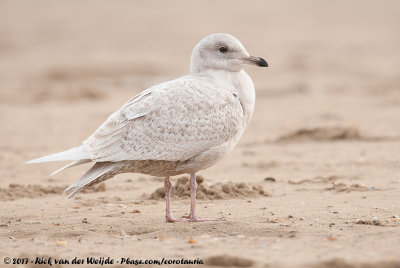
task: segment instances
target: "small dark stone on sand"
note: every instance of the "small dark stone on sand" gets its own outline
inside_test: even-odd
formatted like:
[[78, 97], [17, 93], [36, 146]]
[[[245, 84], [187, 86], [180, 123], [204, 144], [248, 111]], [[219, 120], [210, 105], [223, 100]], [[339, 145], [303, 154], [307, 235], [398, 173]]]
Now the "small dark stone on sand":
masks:
[[263, 181], [270, 182], [276, 182], [276, 179], [272, 177], [267, 177], [263, 179], [265, 180]]

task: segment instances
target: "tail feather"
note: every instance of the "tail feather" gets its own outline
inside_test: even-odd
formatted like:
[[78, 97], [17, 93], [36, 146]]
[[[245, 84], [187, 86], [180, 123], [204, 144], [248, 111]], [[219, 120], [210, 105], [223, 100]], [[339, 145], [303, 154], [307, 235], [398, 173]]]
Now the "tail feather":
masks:
[[62, 171], [71, 167], [72, 167], [84, 164], [91, 162], [93, 161], [86, 159], [83, 160], [77, 160], [70, 163], [64, 166], [50, 174], [50, 176], [52, 176]]
[[26, 162], [26, 164], [40, 163], [44, 162], [59, 161], [65, 161], [86, 160], [91, 158], [89, 154], [84, 148], [83, 146], [79, 146], [65, 151], [45, 156], [35, 159]]
[[[116, 168], [116, 163], [110, 162], [98, 162], [79, 179], [65, 190], [64, 193], [68, 194], [67, 199], [69, 199], [72, 197], [86, 186], [93, 183], [102, 176], [107, 174], [108, 173], [112, 173]], [[112, 175], [110, 175], [110, 176], [106, 178], [112, 178]], [[105, 177], [102, 181], [106, 179]]]

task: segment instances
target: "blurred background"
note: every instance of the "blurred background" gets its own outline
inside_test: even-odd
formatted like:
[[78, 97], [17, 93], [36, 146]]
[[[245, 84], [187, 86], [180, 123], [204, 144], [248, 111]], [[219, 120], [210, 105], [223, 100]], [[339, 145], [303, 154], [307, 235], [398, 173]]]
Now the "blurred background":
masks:
[[[337, 258], [359, 262], [389, 260], [399, 260], [398, 224], [400, 143], [400, 0], [281, 1], [150, 1], [0, 0], [0, 201], [7, 203], [7, 210], [2, 210], [0, 256], [53, 254], [55, 245], [58, 256], [94, 254], [100, 256], [138, 253], [138, 257], [183, 256], [208, 257], [218, 253], [250, 258], [259, 263], [309, 263], [317, 260]], [[206, 35], [219, 32], [230, 33], [239, 39], [251, 54], [265, 58], [270, 68], [246, 67], [255, 84], [257, 99], [253, 119], [238, 146], [220, 163], [199, 173], [205, 177], [205, 183], [235, 182], [263, 186], [269, 197], [230, 198], [216, 201], [199, 201], [199, 215], [223, 216], [227, 220], [211, 225], [169, 225], [163, 222], [164, 205], [162, 201], [146, 199], [162, 184], [162, 180], [137, 174], [125, 174], [106, 182], [102, 190], [82, 194], [75, 200], [64, 200], [60, 192], [88, 169], [87, 165], [68, 170], [50, 179], [49, 174], [62, 164], [22, 165], [27, 160], [77, 146], [101, 124], [107, 116], [136, 94], [150, 86], [188, 73], [191, 50]], [[177, 215], [185, 215], [189, 200], [173, 200]], [[188, 237], [199, 239], [198, 245], [187, 246]], [[68, 241], [63, 247], [56, 244], [56, 239]], [[376, 264], [345, 267], [384, 267]], [[121, 236], [121, 225], [127, 230]]]
[[[176, 77], [188, 72], [191, 50], [198, 41], [210, 33], [225, 32], [236, 36], [252, 54], [265, 57], [270, 63], [271, 68], [267, 71], [254, 69], [250, 71], [259, 91], [305, 90], [317, 95], [322, 92], [339, 92], [349, 90], [361, 90], [379, 94], [388, 94], [399, 85], [399, 1], [335, 1], [330, 3], [318, 1], [253, 1], [248, 4], [238, 1], [170, 1], [166, 3], [158, 1], [33, 1], [2, 1], [0, 3], [0, 54], [1, 102], [20, 102], [45, 101], [56, 99], [58, 93], [63, 97], [75, 98], [79, 87], [85, 88], [90, 99], [92, 91], [88, 88], [100, 86], [96, 91], [125, 90], [127, 85], [140, 76], [155, 77]], [[144, 89], [146, 84], [128, 90], [137, 91]], [[66, 86], [75, 87], [68, 94]]]
[[[258, 98], [255, 115], [249, 131], [256, 134], [244, 136], [249, 141], [271, 139], [300, 126], [329, 125], [355, 126], [373, 135], [384, 136], [400, 136], [399, 112], [400, 96], [400, 33], [400, 5], [398, 1], [345, 1], [323, 2], [315, 0], [299, 1], [256, 1], [246, 4], [241, 1], [71, 1], [13, 1], [1, 0], [0, 5], [0, 97], [2, 132], [2, 146], [17, 148], [23, 153], [35, 148], [50, 152], [50, 142], [70, 147], [80, 143], [104, 120], [105, 116], [121, 106], [125, 101], [153, 84], [187, 74], [192, 49], [199, 40], [210, 33], [225, 32], [236, 36], [252, 55], [264, 57], [271, 67], [267, 69], [251, 68], [247, 70], [254, 80]], [[61, 143], [57, 134], [68, 133]], [[32, 140], [26, 140], [26, 130], [31, 134]], [[75, 131], [85, 125], [85, 132]], [[43, 131], [50, 134], [43, 138]]]
[[117, 109], [127, 100], [153, 84], [175, 78], [188, 73], [191, 51], [198, 41], [208, 34], [220, 32], [230, 33], [240, 40], [251, 54], [265, 58], [271, 66], [267, 69], [251, 67], [247, 69], [254, 81], [257, 94], [256, 112], [241, 146], [274, 140], [297, 129], [317, 127], [333, 127], [352, 128], [371, 137], [383, 138], [399, 136], [400, 74], [399, 68], [400, 52], [400, 5], [398, 1], [345, 1], [323, 2], [315, 0], [301, 1], [253, 1], [245, 5], [242, 1], [58, 1], [4, 1], [0, 2], [0, 98], [2, 133], [1, 142], [4, 168], [13, 167], [5, 172], [4, 184], [21, 169], [21, 163], [33, 157], [75, 146], [88, 136], [111, 112]]

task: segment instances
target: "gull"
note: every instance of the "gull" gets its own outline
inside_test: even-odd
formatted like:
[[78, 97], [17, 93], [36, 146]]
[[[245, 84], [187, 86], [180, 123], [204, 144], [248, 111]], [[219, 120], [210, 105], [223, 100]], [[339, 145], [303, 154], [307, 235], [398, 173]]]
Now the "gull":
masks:
[[[241, 138], [251, 119], [255, 103], [255, 92], [254, 85], [250, 77], [243, 69], [245, 64], [268, 67], [267, 63], [263, 58], [251, 56], [238, 39], [229, 34], [219, 33], [206, 36], [193, 48], [190, 65], [190, 73], [182, 77], [150, 87], [128, 101], [118, 110], [110, 115], [100, 127], [79, 146], [68, 150], [31, 160], [27, 164], [55, 161], [73, 161], [55, 172], [51, 175], [67, 168], [87, 163], [94, 162], [93, 167], [65, 190], [69, 199], [82, 189], [100, 183], [122, 173], [140, 173], [154, 176], [165, 177], [164, 184], [166, 200], [166, 222], [187, 221], [193, 222], [211, 219], [196, 217], [196, 190], [197, 186], [195, 173], [214, 165], [232, 150]], [[190, 174], [190, 190], [191, 202], [189, 218], [175, 218], [171, 215], [170, 198], [172, 185], [169, 177], [182, 174]]]

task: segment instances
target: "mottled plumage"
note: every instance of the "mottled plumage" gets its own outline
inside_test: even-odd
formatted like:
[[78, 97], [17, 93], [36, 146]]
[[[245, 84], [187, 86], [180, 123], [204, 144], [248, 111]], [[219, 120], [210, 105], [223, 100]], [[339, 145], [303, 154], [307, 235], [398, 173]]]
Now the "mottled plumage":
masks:
[[92, 186], [121, 173], [132, 172], [166, 177], [165, 184], [167, 200], [167, 221], [177, 221], [169, 213], [170, 176], [186, 173], [191, 174], [191, 189], [192, 203], [190, 220], [196, 221], [194, 205], [196, 184], [194, 173], [211, 166], [232, 150], [239, 140], [250, 121], [254, 108], [255, 96], [253, 82], [242, 68], [243, 64], [248, 63], [266, 67], [267, 63], [261, 58], [250, 56], [238, 40], [228, 34], [214, 34], [203, 39], [193, 50], [191, 61], [191, 74], [151, 87], [130, 100], [108, 118], [81, 146], [62, 152], [29, 161], [29, 163], [70, 160], [74, 161], [54, 173], [73, 166], [95, 161], [94, 166], [66, 190], [69, 198], [85, 187]]
[[116, 162], [123, 160], [150, 160], [180, 161], [189, 159], [213, 147], [218, 146], [230, 140], [241, 127], [243, 120], [243, 111], [239, 100], [232, 94], [230, 90], [223, 86], [219, 88], [217, 83], [211, 79], [203, 80], [196, 76], [189, 75], [178, 79], [152, 87], [142, 93], [126, 103], [122, 108], [111, 115], [83, 144], [91, 159], [97, 162], [108, 161]]

